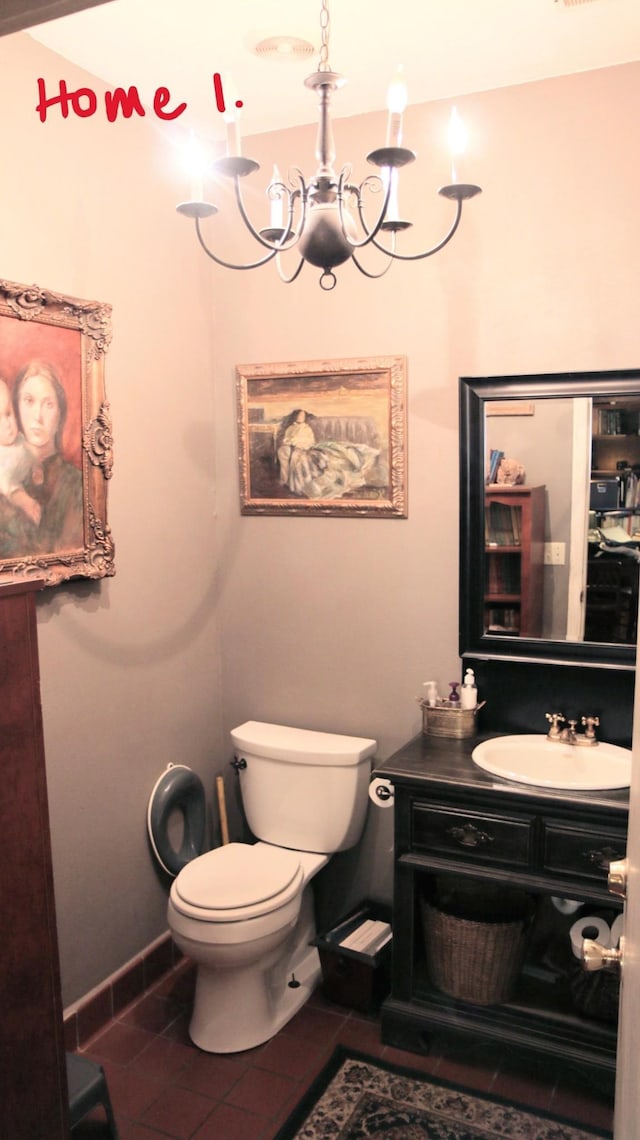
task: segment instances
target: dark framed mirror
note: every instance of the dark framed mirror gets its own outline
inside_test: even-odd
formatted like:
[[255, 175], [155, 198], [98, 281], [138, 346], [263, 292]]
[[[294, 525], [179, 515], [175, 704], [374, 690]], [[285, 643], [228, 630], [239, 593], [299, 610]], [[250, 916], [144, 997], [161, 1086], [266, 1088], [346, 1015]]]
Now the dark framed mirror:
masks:
[[640, 541], [640, 370], [632, 370], [460, 378], [460, 656], [541, 661], [634, 669], [636, 656]]

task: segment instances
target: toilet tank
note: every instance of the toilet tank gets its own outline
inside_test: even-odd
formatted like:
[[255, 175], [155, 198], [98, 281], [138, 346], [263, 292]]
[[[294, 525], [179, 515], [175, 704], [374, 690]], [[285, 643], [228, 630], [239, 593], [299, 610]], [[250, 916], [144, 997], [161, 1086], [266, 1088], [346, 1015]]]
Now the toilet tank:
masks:
[[378, 746], [374, 740], [251, 721], [231, 731], [236, 760], [247, 763], [239, 768], [240, 787], [246, 819], [254, 836], [266, 842], [291, 849], [329, 854], [348, 849], [356, 844], [362, 832], [368, 804], [368, 789], [372, 756]]

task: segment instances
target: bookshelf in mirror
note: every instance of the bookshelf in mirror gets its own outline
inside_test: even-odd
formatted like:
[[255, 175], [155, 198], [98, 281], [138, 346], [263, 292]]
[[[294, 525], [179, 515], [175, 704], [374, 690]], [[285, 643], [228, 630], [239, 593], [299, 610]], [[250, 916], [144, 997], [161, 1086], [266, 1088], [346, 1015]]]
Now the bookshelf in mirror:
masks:
[[611, 474], [640, 466], [640, 395], [636, 397], [627, 397], [623, 399], [595, 398], [593, 402], [592, 447], [592, 466], [594, 473]]
[[613, 543], [640, 543], [640, 397], [629, 396], [623, 399], [595, 398], [593, 404], [590, 508], [586, 595], [585, 638], [590, 641], [636, 645], [637, 636], [638, 598], [638, 573], [636, 561], [629, 557], [629, 552], [615, 545], [606, 551], [601, 548], [601, 534]]
[[540, 637], [542, 633], [545, 491], [544, 486], [507, 485], [489, 484], [485, 491], [484, 632], [500, 635], [528, 637]]

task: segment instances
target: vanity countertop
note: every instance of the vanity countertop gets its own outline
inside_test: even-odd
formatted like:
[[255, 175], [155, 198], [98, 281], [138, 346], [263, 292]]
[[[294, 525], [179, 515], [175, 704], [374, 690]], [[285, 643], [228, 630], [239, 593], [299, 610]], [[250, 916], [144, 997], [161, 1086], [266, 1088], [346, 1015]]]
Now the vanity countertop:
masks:
[[388, 759], [376, 764], [373, 776], [391, 780], [394, 784], [422, 786], [425, 794], [436, 792], [441, 795], [448, 788], [465, 792], [469, 799], [481, 802], [499, 795], [516, 804], [557, 809], [571, 805], [587, 815], [592, 811], [620, 814], [621, 822], [626, 820], [629, 808], [629, 789], [577, 791], [570, 789], [554, 789], [514, 782], [485, 772], [474, 763], [471, 757], [473, 749], [483, 740], [500, 735], [494, 732], [469, 739], [444, 738], [420, 734], [401, 747]]

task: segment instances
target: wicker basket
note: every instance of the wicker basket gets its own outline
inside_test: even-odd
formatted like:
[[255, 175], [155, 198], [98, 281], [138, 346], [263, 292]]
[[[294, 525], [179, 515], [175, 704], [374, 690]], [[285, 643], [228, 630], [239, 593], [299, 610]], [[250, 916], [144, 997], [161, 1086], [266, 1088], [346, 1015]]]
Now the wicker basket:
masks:
[[426, 900], [422, 900], [422, 916], [428, 973], [432, 984], [445, 993], [457, 999], [480, 1005], [490, 1005], [508, 1001], [522, 967], [533, 906], [531, 900], [521, 892], [512, 892], [513, 912], [519, 916], [505, 921], [482, 921], [448, 913]]
[[470, 710], [466, 710], [454, 705], [443, 705], [429, 706], [424, 700], [420, 699], [423, 712], [423, 733], [432, 736], [462, 739], [475, 737], [477, 730], [476, 714], [482, 705]]

